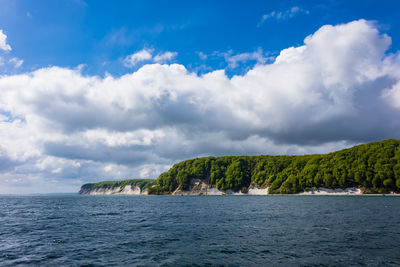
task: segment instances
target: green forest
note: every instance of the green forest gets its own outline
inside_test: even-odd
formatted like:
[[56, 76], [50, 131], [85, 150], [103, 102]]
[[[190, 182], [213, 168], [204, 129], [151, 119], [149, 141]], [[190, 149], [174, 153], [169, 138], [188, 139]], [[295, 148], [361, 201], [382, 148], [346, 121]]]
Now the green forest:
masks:
[[156, 185], [149, 188], [149, 194], [170, 194], [179, 187], [184, 190], [189, 188], [192, 179], [200, 179], [207, 183], [214, 185], [221, 191], [229, 190], [246, 192], [251, 184], [267, 186], [270, 194], [291, 194], [314, 188], [323, 187], [332, 189], [354, 187], [360, 188], [365, 193], [379, 193], [400, 192], [400, 140], [391, 140], [369, 143], [327, 154], [304, 155], [298, 156], [269, 156], [265, 155], [255, 156], [234, 156], [198, 158], [184, 161], [176, 164], [168, 171], [160, 175], [156, 181]]

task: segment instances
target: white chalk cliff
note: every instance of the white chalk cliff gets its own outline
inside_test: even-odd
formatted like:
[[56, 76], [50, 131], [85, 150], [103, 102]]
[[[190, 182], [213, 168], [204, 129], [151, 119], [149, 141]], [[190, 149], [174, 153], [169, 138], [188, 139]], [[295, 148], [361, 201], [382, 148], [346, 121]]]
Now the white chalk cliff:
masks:
[[99, 188], [95, 188], [88, 190], [82, 190], [78, 193], [80, 194], [97, 195], [147, 195], [147, 189], [146, 189], [142, 191], [140, 187], [131, 185], [127, 185], [123, 187]]
[[248, 190], [247, 192], [235, 192], [230, 190], [224, 191], [217, 189], [215, 185], [211, 185], [201, 180], [197, 179], [193, 179], [190, 186], [188, 190], [182, 190], [180, 186], [171, 194], [174, 195], [268, 195], [268, 187], [258, 187], [255, 185], [251, 185]]

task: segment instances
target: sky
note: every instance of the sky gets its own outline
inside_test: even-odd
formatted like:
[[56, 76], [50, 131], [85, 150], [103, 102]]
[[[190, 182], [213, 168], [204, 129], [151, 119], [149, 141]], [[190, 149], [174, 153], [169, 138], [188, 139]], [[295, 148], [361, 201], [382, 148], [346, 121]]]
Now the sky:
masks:
[[87, 0], [51, 1], [0, 1], [0, 194], [16, 194], [62, 192], [77, 192], [83, 183], [132, 178], [156, 178], [175, 163], [186, 159], [205, 156], [240, 155], [274, 155], [326, 153], [364, 143], [392, 138], [400, 140], [400, 21], [398, 17], [399, 1], [175, 1], [91, 1]]

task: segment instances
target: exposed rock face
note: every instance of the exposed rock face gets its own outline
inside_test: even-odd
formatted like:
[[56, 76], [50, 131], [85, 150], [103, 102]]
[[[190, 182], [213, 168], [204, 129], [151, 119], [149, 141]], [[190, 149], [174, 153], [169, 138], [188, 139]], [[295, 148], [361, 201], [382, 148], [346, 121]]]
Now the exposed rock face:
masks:
[[79, 194], [98, 195], [147, 195], [147, 189], [143, 191], [137, 186], [136, 186], [127, 185], [122, 188], [121, 187], [103, 188], [96, 188], [88, 190], [82, 189], [79, 192]]
[[268, 188], [250, 188], [247, 193], [249, 195], [268, 195]]
[[[211, 185], [200, 179], [193, 179], [188, 190], [182, 190], [179, 186], [171, 195], [186, 196], [193, 196], [206, 195], [210, 196], [227, 195], [268, 195], [268, 188], [267, 184], [259, 185], [252, 183], [247, 189], [243, 189], [243, 191], [235, 192], [230, 190], [222, 191], [218, 189], [215, 185]], [[127, 185], [123, 187], [113, 186], [115, 187], [91, 187], [83, 186], [79, 192], [79, 194], [96, 195], [148, 195], [148, 189], [141, 190], [140, 186], [134, 185]], [[363, 193], [361, 189], [355, 187], [343, 189], [330, 189], [321, 187], [319, 188], [314, 188], [310, 190], [299, 193], [297, 195], [362, 195]]]
[[268, 187], [266, 183], [262, 184], [264, 185], [259, 186], [255, 183], [254, 182], [249, 186], [247, 194], [250, 195], [268, 195]]
[[356, 188], [352, 187], [353, 188], [339, 189], [329, 189], [321, 187], [315, 190], [311, 190], [300, 193], [298, 194], [303, 195], [361, 195], [362, 193], [361, 189]]
[[260, 188], [254, 185], [251, 185], [246, 193], [240, 192], [236, 192], [229, 190], [225, 191], [221, 191], [217, 189], [215, 185], [211, 185], [206, 183], [203, 181], [198, 179], [194, 179], [191, 183], [189, 190], [183, 190], [179, 187], [171, 194], [174, 195], [195, 195], [193, 196], [200, 195], [267, 195], [268, 193], [268, 187], [260, 187]]
[[219, 190], [214, 186], [197, 179], [193, 179], [189, 190], [183, 190], [179, 187], [171, 194], [173, 195], [224, 195], [225, 193]]
[[[171, 195], [191, 195], [195, 196], [200, 195], [268, 195], [268, 188], [266, 184], [259, 186], [256, 184], [252, 183], [247, 190], [247, 192], [235, 192], [230, 190], [222, 191], [217, 189], [215, 185], [210, 185], [199, 179], [192, 180], [192, 182], [188, 190], [182, 190], [179, 186]], [[357, 188], [335, 189], [329, 189], [321, 187], [316, 189], [311, 190], [299, 193], [297, 195], [359, 195], [363, 194], [361, 189]]]

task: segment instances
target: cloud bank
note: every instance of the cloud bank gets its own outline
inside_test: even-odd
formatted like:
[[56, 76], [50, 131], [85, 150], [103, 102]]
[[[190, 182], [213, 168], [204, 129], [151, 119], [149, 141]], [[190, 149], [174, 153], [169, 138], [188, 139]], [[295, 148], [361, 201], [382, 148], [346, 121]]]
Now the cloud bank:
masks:
[[216, 70], [200, 76], [190, 72], [181, 64], [146, 64], [133, 73], [118, 77], [85, 76], [79, 70], [51, 67], [24, 74], [0, 77], [0, 158], [0, 192], [32, 190], [49, 191], [77, 190], [82, 182], [114, 178], [155, 177], [175, 162], [197, 156], [212, 155], [324, 153], [362, 142], [400, 137], [400, 53], [386, 54], [392, 38], [379, 32], [375, 24], [364, 20], [333, 26], [327, 25], [305, 38], [303, 45], [282, 50], [273, 63], [259, 63], [244, 75], [228, 78], [223, 70]]

